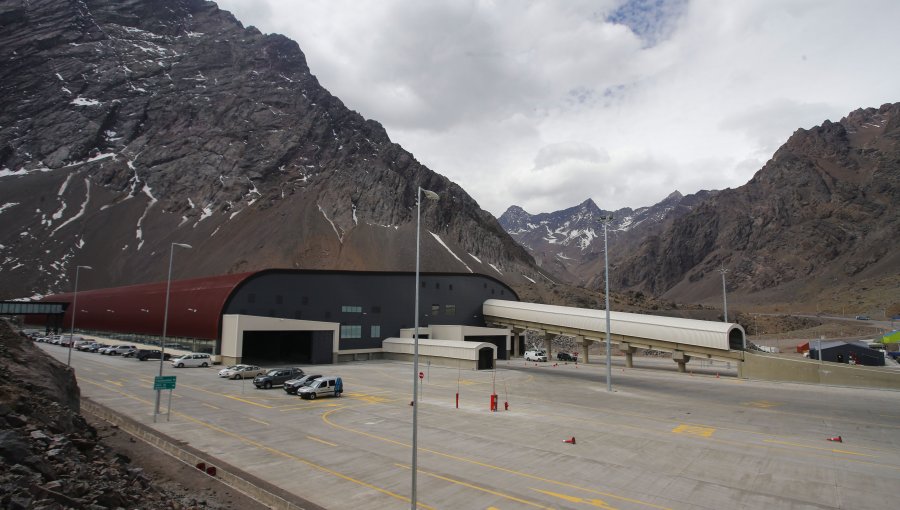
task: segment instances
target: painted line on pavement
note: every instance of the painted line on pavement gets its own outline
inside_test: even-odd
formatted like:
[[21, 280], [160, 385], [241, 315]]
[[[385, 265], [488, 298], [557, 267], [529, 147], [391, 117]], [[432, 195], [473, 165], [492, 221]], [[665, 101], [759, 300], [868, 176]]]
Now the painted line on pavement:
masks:
[[828, 448], [812, 446], [789, 442], [772, 440], [763, 440], [767, 443], [772, 443], [782, 445], [794, 446], [798, 447], [818, 450], [827, 451], [834, 453], [846, 454], [851, 455], [877, 458], [877, 456], [873, 455], [855, 452], [851, 451]]
[[339, 445], [308, 435], [307, 438], [314, 441], [331, 446], [335, 447]]
[[[417, 472], [428, 476], [454, 484], [466, 487], [471, 489], [507, 499], [530, 506], [547, 510], [553, 510], [553, 507], [548, 507], [536, 502], [525, 500], [514, 496], [459, 480], [440, 475], [419, 469], [418, 468]], [[397, 464], [394, 465], [407, 470], [411, 469], [409, 465]]]

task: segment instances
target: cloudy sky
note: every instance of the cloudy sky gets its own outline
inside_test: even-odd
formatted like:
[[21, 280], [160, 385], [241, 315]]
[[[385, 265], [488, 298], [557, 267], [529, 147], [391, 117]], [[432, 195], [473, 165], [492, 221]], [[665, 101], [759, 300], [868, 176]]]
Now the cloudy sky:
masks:
[[796, 128], [810, 128], [827, 119], [836, 121], [854, 109], [900, 101], [900, 1], [894, 0], [427, 0], [218, 0], [218, 5], [266, 33], [282, 33], [298, 42], [318, 80], [349, 107], [383, 124], [391, 137], [424, 164], [461, 185], [486, 209], [497, 216], [514, 203], [533, 213], [555, 211], [591, 198], [604, 210], [652, 205], [676, 189], [687, 195], [702, 189], [721, 189], [744, 185]]

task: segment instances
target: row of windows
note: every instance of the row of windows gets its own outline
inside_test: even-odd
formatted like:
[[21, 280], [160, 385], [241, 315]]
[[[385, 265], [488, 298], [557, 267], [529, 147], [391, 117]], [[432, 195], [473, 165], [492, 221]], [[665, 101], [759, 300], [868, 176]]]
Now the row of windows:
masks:
[[[362, 326], [358, 325], [341, 325], [340, 332], [340, 339], [349, 339], [362, 338]], [[371, 325], [369, 338], [381, 338], [381, 334], [380, 325]]]
[[[456, 304], [449, 304], [444, 306], [444, 315], [449, 316], [456, 315]], [[431, 316], [435, 316], [440, 315], [440, 308], [441, 308], [439, 304], [431, 304]]]
[[[341, 312], [346, 313], [362, 313], [362, 306], [348, 306], [346, 305], [341, 307]], [[456, 304], [448, 304], [444, 306], [444, 311], [443, 315], [448, 316], [456, 316]], [[437, 304], [431, 304], [431, 316], [437, 316], [441, 315], [441, 305]], [[301, 310], [295, 310], [293, 319], [299, 320], [303, 320], [303, 314]], [[372, 314], [377, 314], [381, 312], [381, 308], [376, 306], [372, 308]], [[268, 316], [272, 317], [276, 317], [276, 310], [271, 308], [268, 312]], [[332, 315], [330, 311], [324, 311], [324, 319], [331, 319]], [[238, 312], [243, 315], [248, 313], [247, 309], [241, 308]]]

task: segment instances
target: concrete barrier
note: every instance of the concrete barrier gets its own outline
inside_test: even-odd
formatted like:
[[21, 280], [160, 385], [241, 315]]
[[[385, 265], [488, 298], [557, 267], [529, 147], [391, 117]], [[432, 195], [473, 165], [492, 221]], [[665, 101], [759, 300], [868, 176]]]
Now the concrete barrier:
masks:
[[762, 380], [806, 383], [869, 388], [900, 390], [900, 371], [877, 367], [860, 366], [806, 359], [780, 355], [746, 352], [743, 362], [739, 363], [738, 377]]
[[219, 481], [241, 492], [266, 506], [276, 510], [325, 510], [321, 507], [296, 496], [252, 475], [189, 446], [182, 444], [177, 440], [87, 398], [83, 397], [81, 401], [81, 412], [91, 414], [116, 426], [121, 430], [155, 447], [190, 466], [197, 467], [204, 465], [206, 472]]

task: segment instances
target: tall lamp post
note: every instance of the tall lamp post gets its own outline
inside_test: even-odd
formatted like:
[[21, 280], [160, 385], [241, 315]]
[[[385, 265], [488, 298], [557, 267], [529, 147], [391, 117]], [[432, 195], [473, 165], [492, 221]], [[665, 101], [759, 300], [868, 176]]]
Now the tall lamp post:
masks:
[[419, 325], [420, 253], [421, 202], [423, 192], [426, 198], [435, 201], [439, 200], [439, 195], [432, 191], [423, 189], [420, 185], [417, 190], [417, 217], [416, 240], [416, 262], [415, 285], [415, 294], [414, 345], [413, 388], [412, 448], [411, 474], [411, 510], [417, 510], [417, 421], [418, 399], [418, 385], [419, 337]]
[[76, 277], [74, 291], [72, 310], [72, 315], [70, 332], [67, 367], [70, 367], [71, 363], [71, 356], [74, 342], [74, 338], [75, 316], [77, 312], [77, 297], [79, 276], [79, 272], [82, 267], [88, 270], [94, 269], [90, 266], [82, 265], [78, 265], [76, 268]]
[[609, 287], [608, 243], [607, 233], [608, 225], [613, 219], [613, 215], [605, 215], [600, 218], [604, 228], [604, 232], [605, 280], [605, 298], [606, 320], [606, 371], [607, 391], [612, 392], [611, 375], [611, 337], [610, 314]]
[[[160, 347], [160, 353], [159, 376], [163, 375], [163, 365], [165, 358], [165, 344], [166, 338], [169, 300], [171, 283], [174, 252], [174, 248], [177, 246], [188, 249], [192, 248], [190, 245], [181, 243], [171, 243], [170, 252], [170, 257], [168, 273], [166, 294], [165, 298], [164, 319], [162, 334], [162, 339]], [[154, 421], [159, 413], [160, 407], [161, 390], [157, 390], [155, 404]]]
[[723, 265], [719, 270], [722, 276], [723, 300], [723, 321], [728, 322], [727, 302], [726, 289], [725, 274], [729, 271]]

